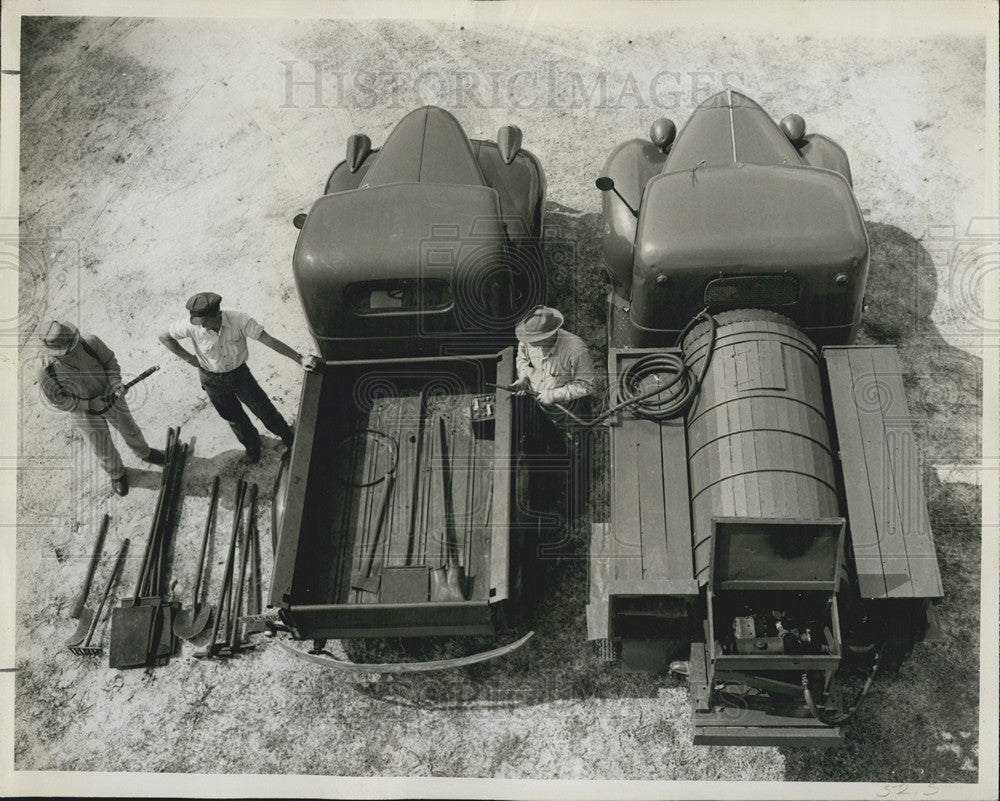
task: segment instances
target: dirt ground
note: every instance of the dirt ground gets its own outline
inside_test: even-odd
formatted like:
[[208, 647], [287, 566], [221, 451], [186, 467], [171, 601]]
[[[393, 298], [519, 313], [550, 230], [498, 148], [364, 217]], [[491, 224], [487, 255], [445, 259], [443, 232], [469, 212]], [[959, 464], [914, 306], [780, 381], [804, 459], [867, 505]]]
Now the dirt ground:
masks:
[[[74, 772], [713, 781], [976, 783], [979, 773], [980, 484], [975, 470], [982, 439], [981, 287], [969, 220], [986, 216], [986, 40], [958, 32], [884, 35], [790, 26], [770, 32], [619, 18], [611, 26], [508, 20], [497, 10], [421, 21], [252, 20], [89, 17], [24, 19], [21, 40], [19, 367], [14, 764], [16, 771], [53, 771], [64, 792], [73, 792]], [[233, 661], [196, 661], [189, 644], [164, 668], [123, 672], [71, 655], [62, 644], [75, 627], [68, 617], [101, 515], [113, 516], [98, 588], [123, 537], [133, 542], [122, 588], [134, 582], [160, 478], [125, 451], [133, 490], [118, 499], [69, 422], [43, 404], [34, 380], [40, 322], [62, 316], [101, 336], [117, 353], [127, 378], [156, 363], [161, 370], [129, 395], [134, 416], [155, 444], [175, 425], [197, 442], [188, 464], [172, 569], [178, 599], [188, 599], [212, 475], [223, 476], [222, 508], [207, 581], [220, 581], [233, 489], [239, 474], [260, 484], [264, 540], [280, 443], [267, 437], [262, 462], [247, 469], [239, 445], [200, 392], [192, 369], [165, 351], [156, 339], [194, 291], [214, 290], [298, 350], [312, 347], [289, 267], [296, 234], [289, 220], [318, 196], [350, 133], [364, 130], [378, 146], [404, 112], [427, 102], [450, 108], [472, 137], [493, 138], [500, 124], [516, 123], [548, 175], [550, 298], [600, 357], [603, 346], [604, 289], [599, 262], [600, 198], [592, 183], [615, 143], [644, 133], [658, 115], [683, 122], [698, 101], [728, 86], [745, 90], [776, 118], [794, 111], [845, 147], [851, 159], [856, 193], [869, 223], [872, 258], [864, 341], [894, 343], [901, 349], [945, 590], [939, 609], [946, 642], [919, 646], [899, 674], [879, 680], [840, 752], [692, 746], [686, 685], [672, 678], [624, 675], [599, 661], [585, 635], [586, 539], [582, 530], [569, 531], [567, 555], [549, 565], [532, 642], [508, 658], [459, 672], [411, 677], [341, 675], [294, 662], [270, 641]], [[251, 344], [251, 367], [286, 418], [295, 416], [301, 377], [296, 364]], [[400, 784], [403, 794], [450, 792], [455, 785]], [[279, 784], [240, 784], [243, 793], [283, 794]]]

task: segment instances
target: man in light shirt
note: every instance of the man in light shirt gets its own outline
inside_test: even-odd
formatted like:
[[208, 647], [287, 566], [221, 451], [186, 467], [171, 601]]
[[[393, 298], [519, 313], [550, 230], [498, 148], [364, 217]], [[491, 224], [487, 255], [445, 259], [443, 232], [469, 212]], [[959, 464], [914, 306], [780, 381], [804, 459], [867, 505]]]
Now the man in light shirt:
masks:
[[590, 443], [589, 430], [574, 419], [590, 420], [596, 378], [592, 360], [587, 347], [581, 338], [563, 329], [564, 316], [556, 309], [538, 305], [515, 326], [515, 334], [519, 342], [516, 359], [517, 379], [511, 388], [519, 393], [532, 394], [537, 402], [527, 406], [523, 429], [528, 439], [524, 444], [530, 453], [566, 453], [569, 459], [569, 471], [566, 475], [570, 516], [574, 519], [584, 514], [590, 485]]
[[515, 334], [519, 342], [516, 359], [517, 378], [512, 387], [518, 390], [537, 393], [537, 400], [545, 411], [559, 420], [557, 403], [577, 415], [577, 410], [584, 412], [594, 391], [594, 367], [587, 347], [581, 338], [563, 329], [564, 316], [556, 309], [538, 305], [515, 327]]
[[[241, 312], [221, 309], [221, 297], [215, 293], [205, 292], [191, 296], [186, 305], [191, 317], [175, 321], [159, 338], [167, 349], [199, 370], [201, 384], [218, 413], [229, 423], [238, 440], [245, 447], [247, 459], [252, 463], [260, 459], [261, 437], [244, 410], [244, 405], [274, 434], [290, 449], [293, 441], [293, 431], [253, 376], [246, 363], [248, 356], [247, 337], [252, 338], [309, 369], [315, 369], [318, 361], [315, 356], [302, 355], [281, 341], [269, 335], [255, 319]], [[189, 351], [179, 343], [189, 338], [194, 352]]]

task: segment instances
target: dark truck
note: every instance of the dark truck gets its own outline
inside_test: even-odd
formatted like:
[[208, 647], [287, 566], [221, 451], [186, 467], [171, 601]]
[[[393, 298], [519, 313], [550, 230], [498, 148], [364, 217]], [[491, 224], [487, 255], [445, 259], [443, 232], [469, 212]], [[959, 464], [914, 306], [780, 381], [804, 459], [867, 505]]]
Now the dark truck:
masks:
[[276, 481], [272, 529], [277, 537], [270, 604], [295, 639], [323, 641], [329, 638], [494, 634], [522, 618], [531, 601], [527, 578], [535, 555], [531, 524], [511, 499], [524, 464], [509, 393], [497, 393], [488, 385], [509, 385], [514, 379], [513, 324], [545, 296], [541, 242], [546, 178], [535, 157], [520, 147], [521, 131], [504, 125], [495, 142], [470, 140], [451, 113], [429, 106], [404, 116], [379, 150], [362, 133], [348, 138], [347, 158], [331, 172], [324, 195], [294, 221], [300, 229], [293, 260], [295, 280], [308, 323], [323, 358], [322, 370], [305, 374], [293, 448]]
[[[630, 670], [672, 671], [688, 678], [696, 744], [835, 745], [878, 669], [896, 666], [915, 641], [937, 635], [930, 603], [943, 594], [897, 353], [894, 347], [853, 345], [861, 317], [869, 260], [868, 238], [844, 151], [826, 136], [806, 135], [803, 119], [792, 114], [777, 124], [749, 97], [728, 90], [701, 103], [678, 136], [670, 120], [655, 121], [648, 140], [630, 140], [612, 152], [596, 185], [604, 192], [604, 262], [612, 283], [608, 306], [609, 382], [615, 402], [652, 395], [609, 419], [611, 480], [610, 523], [593, 527], [587, 635]], [[836, 703], [835, 679], [862, 685], [851, 701]], [[658, 386], [683, 386], [680, 403], [655, 403]]]

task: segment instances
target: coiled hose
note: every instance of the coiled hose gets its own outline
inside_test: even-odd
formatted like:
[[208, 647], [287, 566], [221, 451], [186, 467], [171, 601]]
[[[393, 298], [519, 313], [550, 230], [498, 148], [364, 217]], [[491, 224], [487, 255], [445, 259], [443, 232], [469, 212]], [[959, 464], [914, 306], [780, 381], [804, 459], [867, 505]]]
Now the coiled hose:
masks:
[[704, 362], [698, 375], [694, 376], [683, 356], [673, 353], [655, 353], [642, 357], [629, 365], [618, 378], [616, 393], [619, 401], [590, 421], [584, 421], [559, 404], [554, 404], [579, 425], [589, 427], [597, 425], [622, 409], [628, 409], [638, 417], [655, 421], [664, 421], [682, 415], [697, 395], [709, 367], [715, 342], [717, 324], [706, 308], [692, 318], [678, 336], [675, 347], [681, 347], [686, 335], [701, 321], [706, 321], [710, 327], [708, 348]]

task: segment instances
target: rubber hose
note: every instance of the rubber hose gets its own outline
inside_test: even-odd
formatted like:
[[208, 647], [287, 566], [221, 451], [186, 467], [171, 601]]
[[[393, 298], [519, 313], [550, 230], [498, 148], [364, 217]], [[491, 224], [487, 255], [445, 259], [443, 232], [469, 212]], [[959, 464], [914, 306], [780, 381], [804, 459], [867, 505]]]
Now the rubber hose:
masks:
[[805, 702], [811, 714], [818, 720], [828, 726], [844, 725], [852, 719], [862, 701], [868, 694], [879, 669], [880, 652], [877, 651], [874, 659], [873, 665], [864, 685], [845, 712], [829, 713], [825, 710], [821, 711], [817, 708], [808, 685], [808, 677], [806, 673], [801, 674], [801, 681]]
[[[689, 322], [678, 337], [678, 347], [691, 329], [701, 320], [708, 322], [710, 329], [708, 350], [699, 375], [695, 378], [683, 357], [675, 353], [655, 353], [641, 358], [629, 365], [619, 377], [617, 387], [619, 401], [615, 409], [627, 407], [638, 417], [655, 421], [668, 420], [682, 415], [697, 395], [708, 369], [714, 347], [716, 328], [715, 318], [703, 310]], [[662, 382], [662, 386], [644, 389], [642, 383], [654, 377]]]

